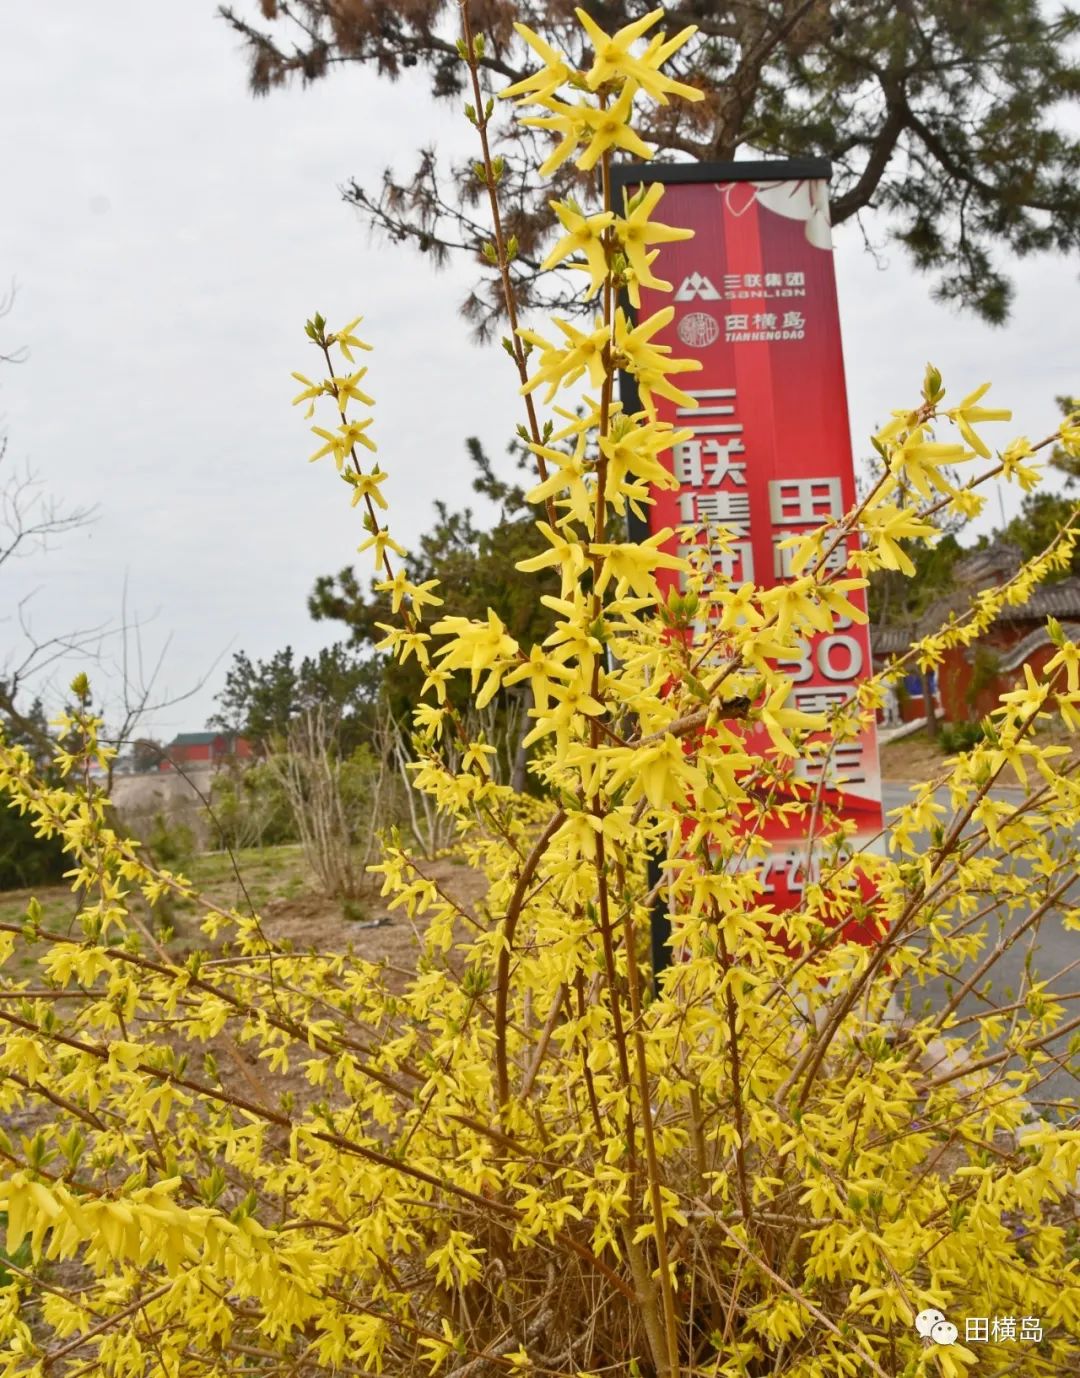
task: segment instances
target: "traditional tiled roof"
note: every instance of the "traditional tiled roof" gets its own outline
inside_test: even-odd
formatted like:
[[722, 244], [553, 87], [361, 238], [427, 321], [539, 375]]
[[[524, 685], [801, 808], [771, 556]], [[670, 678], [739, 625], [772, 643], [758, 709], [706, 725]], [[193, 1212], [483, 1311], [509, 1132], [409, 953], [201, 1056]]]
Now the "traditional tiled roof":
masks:
[[1023, 563], [1023, 555], [1019, 547], [1007, 542], [999, 542], [971, 551], [957, 560], [953, 568], [953, 577], [956, 583], [969, 589], [987, 587], [1003, 582], [1017, 572]]
[[178, 733], [169, 746], [185, 746], [208, 745], [228, 735], [220, 732], [208, 731], [196, 732]]
[[[949, 622], [951, 616], [961, 617], [968, 609], [975, 594], [1005, 582], [1015, 574], [1024, 561], [1020, 549], [1003, 542], [974, 552], [957, 561], [954, 570], [955, 587], [930, 605], [914, 627], [907, 628], [884, 625], [870, 627], [870, 636], [873, 652], [880, 655], [892, 655], [906, 651], [913, 641], [936, 632]], [[1080, 617], [1080, 578], [1071, 576], [1055, 583], [1039, 585], [1022, 605], [1006, 605], [998, 614], [997, 622], [1044, 622], [1049, 615], [1059, 619]]]
[[[1040, 647], [1051, 644], [1050, 633], [1045, 625], [1039, 625], [998, 655], [998, 667], [1000, 672], [1012, 672], [1018, 668]], [[1061, 626], [1066, 637], [1073, 642], [1080, 640], [1080, 623], [1065, 621]], [[969, 649], [965, 654], [970, 661], [974, 659], [974, 653]]]
[[891, 655], [901, 653], [907, 650], [913, 638], [909, 632], [903, 629], [886, 625], [870, 625], [870, 641], [872, 653], [882, 655]]
[[1071, 576], [1052, 584], [1044, 584], [1035, 589], [1027, 602], [1019, 607], [1006, 606], [999, 615], [999, 619], [1008, 621], [1042, 619], [1051, 616], [1058, 618], [1080, 616], [1080, 577]]

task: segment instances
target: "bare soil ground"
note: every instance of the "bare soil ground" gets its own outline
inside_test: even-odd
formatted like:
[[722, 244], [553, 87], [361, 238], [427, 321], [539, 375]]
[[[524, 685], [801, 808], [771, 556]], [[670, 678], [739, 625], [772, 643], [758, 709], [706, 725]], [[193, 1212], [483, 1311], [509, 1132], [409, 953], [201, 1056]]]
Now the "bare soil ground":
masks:
[[[340, 901], [329, 901], [311, 888], [295, 896], [273, 896], [259, 910], [264, 934], [275, 942], [291, 941], [295, 948], [322, 951], [338, 951], [350, 948], [366, 960], [384, 963], [403, 979], [414, 972], [425, 925], [423, 919], [410, 919], [402, 908], [390, 912], [374, 888], [357, 909], [353, 904], [345, 908], [360, 917], [350, 918]], [[421, 864], [424, 875], [438, 884], [449, 897], [474, 917], [476, 905], [488, 889], [485, 878], [459, 860], [443, 858]]]
[[[403, 910], [389, 911], [379, 895], [377, 877], [358, 899], [341, 901], [321, 895], [297, 845], [239, 851], [234, 860], [226, 853], [207, 853], [171, 868], [187, 877], [204, 898], [223, 907], [252, 908], [259, 915], [265, 934], [276, 942], [290, 942], [296, 950], [343, 951], [351, 947], [363, 958], [407, 969], [414, 967], [423, 929], [422, 921], [411, 921]], [[0, 923], [21, 923], [31, 898], [36, 897], [42, 907], [46, 929], [67, 932], [78, 909], [72, 891], [63, 886], [0, 892]], [[421, 863], [423, 872], [470, 914], [486, 890], [486, 880], [456, 858], [443, 858]], [[156, 929], [166, 919], [174, 930], [166, 945], [172, 958], [179, 959], [194, 948], [208, 945], [199, 927], [200, 913], [192, 905], [171, 904], [167, 911], [140, 915]], [[22, 976], [28, 976], [37, 964], [29, 955], [15, 969]]]
[[930, 739], [923, 730], [880, 747], [880, 762], [883, 781], [900, 781], [909, 782], [929, 780], [942, 770], [946, 758], [937, 742]]
[[[412, 920], [401, 910], [389, 911], [378, 893], [377, 877], [359, 900], [331, 899], [320, 893], [297, 845], [239, 852], [234, 859], [225, 853], [205, 854], [173, 869], [190, 879], [203, 899], [223, 908], [253, 909], [267, 938], [279, 944], [289, 944], [294, 951], [341, 952], [350, 950], [367, 961], [385, 964], [389, 985], [402, 989], [416, 967], [424, 926], [423, 919]], [[212, 1045], [225, 1086], [244, 1096], [256, 1093], [256, 1099], [290, 1090], [300, 1102], [313, 1093], [300, 1072], [274, 1076], [272, 1088], [265, 1078], [265, 1068], [230, 1038], [218, 1038]], [[172, 960], [180, 963], [193, 949], [215, 950], [200, 929], [203, 907], [172, 903], [150, 913], [140, 901], [131, 905], [134, 916], [161, 944]], [[63, 886], [0, 893], [0, 923], [22, 923], [32, 897], [42, 906], [44, 929], [58, 933], [72, 932], [78, 907], [74, 894]], [[486, 890], [486, 880], [458, 859], [444, 858], [421, 863], [424, 874], [471, 916]], [[45, 1101], [31, 1099], [23, 1108], [1, 1117], [7, 1133], [30, 1134], [53, 1114]], [[44, 948], [29, 952], [19, 946], [7, 971], [31, 993], [45, 989], [37, 960]], [[66, 1013], [72, 1002], [62, 998], [56, 1005]], [[161, 937], [162, 925], [167, 923], [172, 932]]]
[[[932, 740], [923, 729], [910, 735], [880, 747], [881, 778], [886, 781], [920, 782], [930, 780], [941, 773], [948, 757], [936, 740]], [[1076, 736], [1065, 732], [1058, 722], [1041, 729], [1033, 740], [1039, 745], [1067, 746], [1075, 759], [1080, 755], [1080, 745]], [[1001, 776], [1002, 785], [1016, 786], [1021, 783], [1011, 767], [1006, 767]]]

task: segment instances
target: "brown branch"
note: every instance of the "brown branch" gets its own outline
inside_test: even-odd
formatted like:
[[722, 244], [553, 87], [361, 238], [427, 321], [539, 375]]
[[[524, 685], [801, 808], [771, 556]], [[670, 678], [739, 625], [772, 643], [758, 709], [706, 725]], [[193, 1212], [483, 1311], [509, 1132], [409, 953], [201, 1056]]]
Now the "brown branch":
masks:
[[881, 1368], [867, 1351], [844, 1335], [830, 1319], [801, 1293], [775, 1272], [757, 1255], [717, 1216], [712, 1216], [713, 1221], [740, 1252], [747, 1257], [751, 1264], [761, 1270], [772, 1282], [793, 1299], [868, 1365], [877, 1378], [889, 1378], [888, 1374]]
[[501, 1108], [509, 1103], [509, 1082], [507, 1062], [506, 1030], [509, 987], [509, 970], [514, 937], [521, 913], [523, 900], [532, 877], [552, 838], [565, 819], [565, 812], [560, 809], [551, 818], [530, 852], [520, 873], [503, 920], [496, 979], [494, 1029], [498, 1094]]
[[57, 1349], [46, 1352], [41, 1361], [42, 1370], [47, 1370], [60, 1359], [75, 1351], [145, 1306], [167, 1294], [172, 1288], [173, 1284], [171, 1280], [147, 1296], [139, 1297], [123, 1309], [104, 1318], [95, 1326]]
[[[475, 106], [474, 123], [480, 139], [485, 182], [492, 218], [494, 247], [510, 329], [511, 351], [523, 389], [528, 380], [528, 369], [523, 345], [518, 333], [517, 302], [510, 270], [510, 254], [504, 231], [497, 189], [497, 180], [488, 134], [490, 118], [479, 80], [479, 60], [476, 43], [473, 37], [467, 3], [459, 3], [464, 44]], [[532, 393], [524, 393], [529, 432], [534, 446], [540, 447], [542, 438]], [[557, 525], [557, 515], [551, 495], [545, 499], [545, 510], [549, 524], [555, 529]], [[536, 466], [542, 483], [547, 480], [548, 472], [543, 455], [535, 454]]]

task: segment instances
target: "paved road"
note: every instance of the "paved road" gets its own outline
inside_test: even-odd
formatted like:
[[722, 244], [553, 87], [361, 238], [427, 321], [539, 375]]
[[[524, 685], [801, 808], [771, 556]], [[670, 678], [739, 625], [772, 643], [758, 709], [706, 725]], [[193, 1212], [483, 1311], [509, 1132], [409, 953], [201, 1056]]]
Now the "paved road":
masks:
[[[1013, 1000], [1004, 992], [1020, 990], [1029, 950], [1032, 955], [1033, 980], [1051, 978], [1048, 989], [1063, 994], [1071, 990], [1080, 990], [1080, 933], [1065, 931], [1059, 912], [1050, 912], [1041, 921], [1036, 932], [1026, 934], [999, 959], [992, 972], [993, 988], [992, 997], [994, 1004], [1010, 1004]], [[1054, 1073], [1036, 1094], [1051, 1099], [1070, 1096], [1080, 1097], [1080, 1078], [1072, 1071], [1062, 1068]], [[948, 999], [944, 982], [939, 981], [913, 990], [913, 1005], [917, 1008], [921, 1001], [928, 998], [939, 1009]], [[886, 783], [883, 788], [883, 804], [886, 812], [911, 800], [912, 796], [906, 784]], [[964, 999], [957, 1010], [960, 1015], [975, 1013], [986, 1008], [986, 1002], [973, 994]], [[994, 791], [995, 798], [1018, 802], [1023, 798], [1022, 791], [1003, 789]], [[1026, 915], [1018, 911], [1004, 920], [1009, 932], [1021, 923]], [[1048, 1050], [1062, 1056], [1071, 1036], [1067, 1035], [1050, 1046]], [[1080, 843], [1073, 832], [1063, 840], [1080, 860]], [[1080, 1000], [1066, 1003], [1066, 1022], [1080, 1013]], [[1073, 904], [1080, 903], [1080, 883], [1066, 893]], [[998, 923], [996, 919], [991, 922], [989, 941], [996, 942], [998, 935]], [[949, 810], [947, 791], [940, 791], [936, 797]], [[1021, 862], [1022, 874], [1031, 874], [1030, 864]], [[1073, 970], [1059, 976], [1072, 962], [1077, 964]], [[1074, 1070], [1080, 1060], [1074, 1060]]]

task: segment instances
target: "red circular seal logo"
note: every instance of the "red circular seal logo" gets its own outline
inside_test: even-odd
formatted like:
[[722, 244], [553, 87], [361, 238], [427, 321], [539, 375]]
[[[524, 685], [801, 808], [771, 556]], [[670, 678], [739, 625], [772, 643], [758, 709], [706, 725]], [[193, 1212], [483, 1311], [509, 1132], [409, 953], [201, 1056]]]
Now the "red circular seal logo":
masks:
[[703, 349], [715, 342], [719, 336], [720, 330], [717, 320], [707, 312], [698, 311], [687, 314], [678, 322], [677, 333], [681, 342], [690, 348]]

